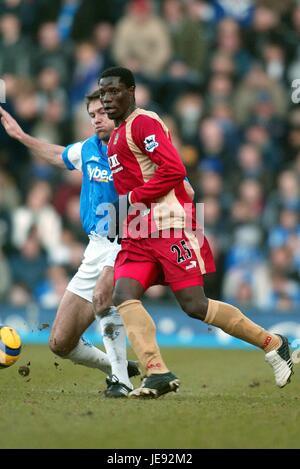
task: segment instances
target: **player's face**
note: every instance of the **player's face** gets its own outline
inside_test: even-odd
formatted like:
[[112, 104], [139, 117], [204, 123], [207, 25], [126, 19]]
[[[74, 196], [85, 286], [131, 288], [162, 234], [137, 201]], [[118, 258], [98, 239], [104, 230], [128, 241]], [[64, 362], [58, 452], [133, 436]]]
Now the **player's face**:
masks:
[[102, 104], [99, 99], [95, 99], [90, 102], [88, 108], [88, 112], [91, 119], [92, 126], [99, 137], [100, 138], [105, 141], [109, 139], [110, 134], [114, 127], [114, 121], [110, 120], [105, 112]]
[[125, 119], [132, 111], [132, 107], [134, 103], [134, 87], [127, 88], [125, 84], [121, 82], [119, 77], [105, 77], [100, 80], [99, 87], [100, 95], [100, 99], [109, 118], [119, 122]]

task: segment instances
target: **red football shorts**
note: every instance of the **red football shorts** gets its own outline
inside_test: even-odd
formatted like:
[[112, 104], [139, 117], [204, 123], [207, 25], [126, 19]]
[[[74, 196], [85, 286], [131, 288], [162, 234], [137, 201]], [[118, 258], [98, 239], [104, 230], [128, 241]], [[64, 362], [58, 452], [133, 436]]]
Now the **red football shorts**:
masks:
[[203, 286], [204, 283], [203, 274], [216, 271], [213, 256], [208, 242], [206, 238], [191, 232], [181, 231], [181, 235], [178, 239], [172, 230], [168, 238], [162, 237], [162, 231], [159, 238], [125, 239], [122, 240], [122, 248], [116, 259], [115, 266], [115, 282], [122, 277], [132, 278], [141, 283], [146, 291], [152, 285], [159, 284], [168, 285], [174, 291], [197, 285]]

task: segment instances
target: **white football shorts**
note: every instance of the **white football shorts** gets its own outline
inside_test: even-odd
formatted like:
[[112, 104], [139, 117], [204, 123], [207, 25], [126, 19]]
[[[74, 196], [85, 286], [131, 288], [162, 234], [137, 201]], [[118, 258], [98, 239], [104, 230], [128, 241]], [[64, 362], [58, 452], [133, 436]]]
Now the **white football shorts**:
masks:
[[93, 292], [97, 281], [104, 267], [109, 266], [114, 267], [116, 257], [121, 248], [117, 241], [111, 242], [106, 238], [94, 234], [90, 234], [89, 237], [90, 240], [85, 250], [83, 260], [77, 272], [67, 286], [67, 290], [91, 302], [93, 297]]

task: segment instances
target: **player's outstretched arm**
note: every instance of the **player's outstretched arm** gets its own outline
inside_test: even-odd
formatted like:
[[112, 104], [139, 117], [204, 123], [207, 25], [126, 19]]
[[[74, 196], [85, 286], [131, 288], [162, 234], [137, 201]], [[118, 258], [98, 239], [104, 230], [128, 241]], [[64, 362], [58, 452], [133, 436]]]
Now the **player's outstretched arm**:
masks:
[[12, 138], [17, 140], [31, 150], [31, 151], [34, 156], [41, 157], [49, 163], [60, 167], [65, 169], [65, 165], [62, 159], [62, 154], [65, 147], [58, 145], [52, 144], [45, 142], [26, 134], [14, 118], [6, 111], [0, 106], [0, 110], [1, 122], [8, 135]]

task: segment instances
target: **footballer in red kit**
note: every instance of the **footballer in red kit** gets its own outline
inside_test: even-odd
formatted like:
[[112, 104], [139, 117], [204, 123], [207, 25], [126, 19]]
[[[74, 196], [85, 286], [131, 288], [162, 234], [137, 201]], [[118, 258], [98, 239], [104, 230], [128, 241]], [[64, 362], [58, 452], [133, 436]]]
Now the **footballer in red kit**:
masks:
[[116, 189], [119, 195], [118, 212], [123, 201], [134, 209], [141, 204], [138, 230], [132, 230], [133, 214], [129, 211], [125, 233], [115, 266], [115, 284], [113, 300], [123, 320], [129, 340], [146, 373], [141, 386], [130, 393], [129, 397], [155, 398], [172, 391], [177, 392], [180, 382], [176, 375], [169, 370], [163, 359], [156, 340], [156, 325], [140, 300], [147, 287], [156, 283], [164, 283], [169, 285], [182, 309], [189, 316], [220, 328], [225, 332], [260, 348], [265, 352], [265, 360], [273, 369], [277, 386], [282, 387], [289, 383], [293, 370], [287, 338], [267, 331], [248, 319], [236, 306], [207, 298], [203, 288], [203, 275], [215, 269], [211, 250], [195, 217], [195, 209], [187, 192], [185, 184], [186, 172], [181, 159], [171, 141], [168, 130], [162, 120], [154, 113], [137, 108], [135, 102], [135, 80], [131, 71], [123, 67], [114, 67], [104, 71], [99, 80], [100, 98], [107, 116], [116, 123], [108, 145], [108, 157]]
[[[191, 228], [196, 228], [195, 210], [192, 206], [190, 230], [186, 225], [187, 212], [185, 208], [193, 205], [185, 187], [186, 170], [175, 148], [172, 144], [168, 129], [157, 114], [137, 108], [112, 132], [108, 147], [108, 157], [116, 189], [119, 194], [130, 194], [130, 204], [141, 203], [150, 208], [144, 222], [147, 229], [139, 235], [127, 229], [127, 238], [122, 240], [122, 250], [118, 256], [115, 266], [115, 279], [126, 276], [135, 279], [141, 283], [145, 290], [151, 285], [157, 283], [169, 284], [174, 291], [190, 286], [203, 285], [203, 274], [216, 270], [209, 245], [201, 230], [197, 232]], [[168, 238], [160, 236], [155, 237], [154, 233], [166, 232], [171, 228]]]

